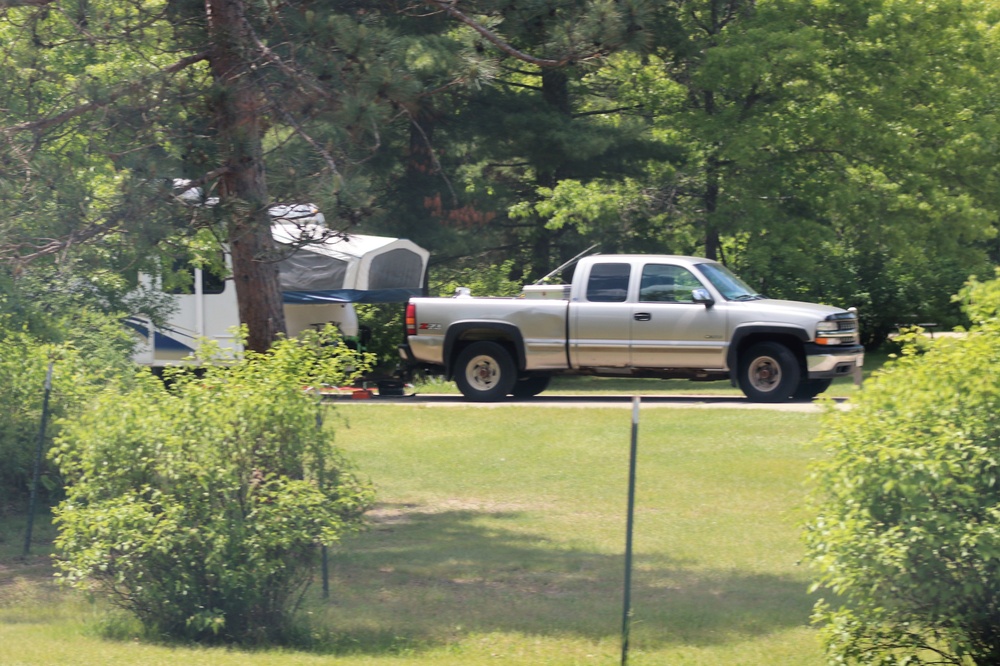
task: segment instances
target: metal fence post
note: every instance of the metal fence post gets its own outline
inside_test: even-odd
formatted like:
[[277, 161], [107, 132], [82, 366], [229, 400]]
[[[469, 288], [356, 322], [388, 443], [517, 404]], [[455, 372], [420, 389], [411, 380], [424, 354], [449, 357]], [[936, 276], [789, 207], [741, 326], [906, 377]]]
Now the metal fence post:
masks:
[[626, 666], [628, 659], [630, 626], [632, 614], [631, 603], [631, 586], [635, 493], [636, 464], [640, 398], [636, 395], [633, 400], [629, 471], [625, 560], [624, 595], [622, 626], [622, 642], [621, 665]]
[[44, 447], [44, 439], [48, 414], [54, 362], [50, 361], [48, 367], [44, 387], [44, 393], [42, 411], [39, 431], [37, 442], [32, 482], [30, 490], [29, 508], [23, 554], [24, 558], [29, 555], [33, 531], [34, 516], [36, 511], [37, 498]]

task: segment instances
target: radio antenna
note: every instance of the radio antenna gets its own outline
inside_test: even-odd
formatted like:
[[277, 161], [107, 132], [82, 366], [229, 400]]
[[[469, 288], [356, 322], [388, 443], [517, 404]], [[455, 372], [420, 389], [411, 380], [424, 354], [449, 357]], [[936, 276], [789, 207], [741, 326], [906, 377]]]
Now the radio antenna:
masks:
[[535, 282], [534, 285], [539, 285], [549, 278], [555, 275], [567, 267], [571, 265], [600, 245], [595, 243], [585, 250], [578, 254], [568, 261], [564, 263], [557, 268]]

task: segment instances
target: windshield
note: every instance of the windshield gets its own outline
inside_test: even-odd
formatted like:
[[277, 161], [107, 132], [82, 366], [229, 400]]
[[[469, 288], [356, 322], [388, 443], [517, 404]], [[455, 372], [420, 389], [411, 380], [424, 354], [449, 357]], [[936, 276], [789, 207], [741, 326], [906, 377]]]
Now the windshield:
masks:
[[765, 298], [753, 290], [721, 264], [714, 263], [697, 264], [697, 268], [726, 299], [739, 301], [760, 299]]

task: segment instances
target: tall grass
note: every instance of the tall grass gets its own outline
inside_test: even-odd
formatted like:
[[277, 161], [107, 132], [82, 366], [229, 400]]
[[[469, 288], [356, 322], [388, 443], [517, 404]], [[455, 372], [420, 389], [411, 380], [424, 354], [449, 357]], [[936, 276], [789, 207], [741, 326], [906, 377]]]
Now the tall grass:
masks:
[[[379, 487], [380, 499], [369, 530], [347, 540], [331, 554], [331, 596], [323, 600], [315, 584], [303, 608], [311, 636], [311, 650], [245, 652], [168, 647], [109, 639], [84, 620], [92, 607], [72, 598], [31, 600], [37, 619], [0, 600], [0, 663], [49, 664], [69, 663], [306, 664], [310, 663], [411, 665], [464, 664], [613, 664], [619, 661], [630, 409], [441, 408], [384, 404], [344, 404], [331, 409], [327, 425], [337, 429], [338, 442]], [[816, 454], [807, 443], [816, 431], [816, 415], [766, 411], [651, 409], [640, 412], [631, 664], [819, 664], [822, 657], [808, 619], [811, 605], [806, 574], [799, 567], [798, 522], [805, 466]]]

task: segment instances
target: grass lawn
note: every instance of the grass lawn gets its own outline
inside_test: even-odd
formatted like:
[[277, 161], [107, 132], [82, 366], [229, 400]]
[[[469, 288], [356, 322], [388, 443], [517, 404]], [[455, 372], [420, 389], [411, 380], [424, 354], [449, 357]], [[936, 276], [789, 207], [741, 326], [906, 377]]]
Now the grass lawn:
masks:
[[[324, 601], [314, 585], [304, 607], [319, 639], [312, 651], [271, 650], [252, 652], [160, 646], [134, 640], [119, 625], [115, 640], [100, 630], [104, 611], [84, 597], [55, 590], [0, 545], [0, 664], [334, 664], [341, 665], [619, 664], [630, 409], [442, 408], [415, 405], [342, 404], [332, 408], [327, 424], [337, 430], [337, 440], [380, 491], [370, 530], [348, 539], [331, 556], [331, 597]], [[640, 413], [631, 665], [805, 665], [822, 663], [815, 632], [807, 625], [811, 607], [806, 573], [797, 563], [805, 466], [817, 453], [807, 444], [817, 430], [817, 416], [803, 413], [732, 410], [647, 409]]]

